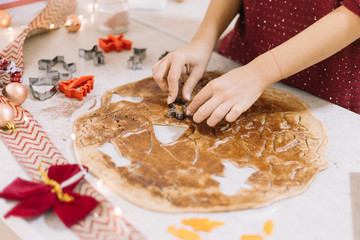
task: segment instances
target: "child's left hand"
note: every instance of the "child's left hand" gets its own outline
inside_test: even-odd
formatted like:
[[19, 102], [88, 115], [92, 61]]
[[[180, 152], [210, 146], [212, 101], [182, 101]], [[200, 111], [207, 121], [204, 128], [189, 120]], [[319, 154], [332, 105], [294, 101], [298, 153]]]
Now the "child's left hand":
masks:
[[198, 123], [202, 122], [203, 120], [207, 119], [207, 124], [212, 127], [221, 121], [225, 117], [226, 121], [233, 122], [256, 101], [268, 85], [269, 85], [265, 79], [261, 74], [261, 71], [258, 71], [248, 64], [233, 70], [210, 82], [196, 95], [187, 109], [188, 110], [187, 115], [193, 115], [193, 120]]

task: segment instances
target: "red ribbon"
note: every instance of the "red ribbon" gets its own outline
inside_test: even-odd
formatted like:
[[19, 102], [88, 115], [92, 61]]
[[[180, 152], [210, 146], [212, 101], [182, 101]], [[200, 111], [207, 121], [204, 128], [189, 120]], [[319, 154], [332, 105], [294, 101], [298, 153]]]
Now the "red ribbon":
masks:
[[[57, 216], [61, 219], [64, 224], [69, 227], [85, 217], [96, 207], [98, 203], [94, 198], [87, 196], [83, 196], [73, 192], [74, 189], [84, 176], [82, 176], [79, 180], [63, 188], [62, 192], [71, 196], [73, 199], [68, 202], [59, 200], [57, 193], [53, 191], [53, 186], [42, 183], [37, 183], [17, 178], [0, 193], [0, 197], [3, 198], [13, 200], [21, 200], [16, 206], [6, 213], [5, 218], [12, 216], [16, 216], [24, 218], [35, 217], [40, 215], [46, 211], [52, 208]], [[77, 164], [67, 164], [65, 165], [54, 165], [49, 168], [48, 177], [60, 184], [75, 175], [81, 170]]]

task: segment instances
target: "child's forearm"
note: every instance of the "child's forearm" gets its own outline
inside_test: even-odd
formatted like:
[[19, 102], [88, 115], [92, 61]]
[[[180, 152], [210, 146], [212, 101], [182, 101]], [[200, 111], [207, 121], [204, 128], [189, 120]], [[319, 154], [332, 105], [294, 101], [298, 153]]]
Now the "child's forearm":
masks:
[[192, 40], [192, 42], [200, 42], [201, 44], [205, 44], [212, 50], [215, 45], [217, 40], [239, 11], [242, 0], [211, 0], [210, 4], [199, 28]]
[[341, 6], [330, 13], [303, 31], [287, 41], [273, 49], [259, 56], [250, 63], [251, 64], [261, 69], [264, 74], [264, 79], [268, 85], [287, 77], [292, 75], [300, 71], [325, 59], [339, 51], [360, 37], [360, 17], [355, 14], [343, 6]]

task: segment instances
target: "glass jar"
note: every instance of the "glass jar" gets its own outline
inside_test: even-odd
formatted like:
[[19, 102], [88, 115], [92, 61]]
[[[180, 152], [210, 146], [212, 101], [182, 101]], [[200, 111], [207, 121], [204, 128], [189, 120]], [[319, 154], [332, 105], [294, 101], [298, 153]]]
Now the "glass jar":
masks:
[[129, 22], [129, 8], [130, 10], [129, 4], [127, 0], [97, 0], [97, 4], [95, 6], [95, 24], [98, 30], [102, 32], [118, 34], [116, 33], [122, 33], [128, 30]]

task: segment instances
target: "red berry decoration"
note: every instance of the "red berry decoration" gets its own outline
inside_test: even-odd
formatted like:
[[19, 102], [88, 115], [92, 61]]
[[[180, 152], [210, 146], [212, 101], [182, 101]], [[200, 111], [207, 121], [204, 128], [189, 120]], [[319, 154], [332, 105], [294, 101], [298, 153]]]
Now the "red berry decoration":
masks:
[[10, 77], [10, 81], [13, 82], [22, 82], [21, 75], [22, 77], [21, 70], [17, 68], [14, 62], [10, 62], [7, 60], [1, 57], [0, 58], [0, 73], [4, 72], [8, 73]]

